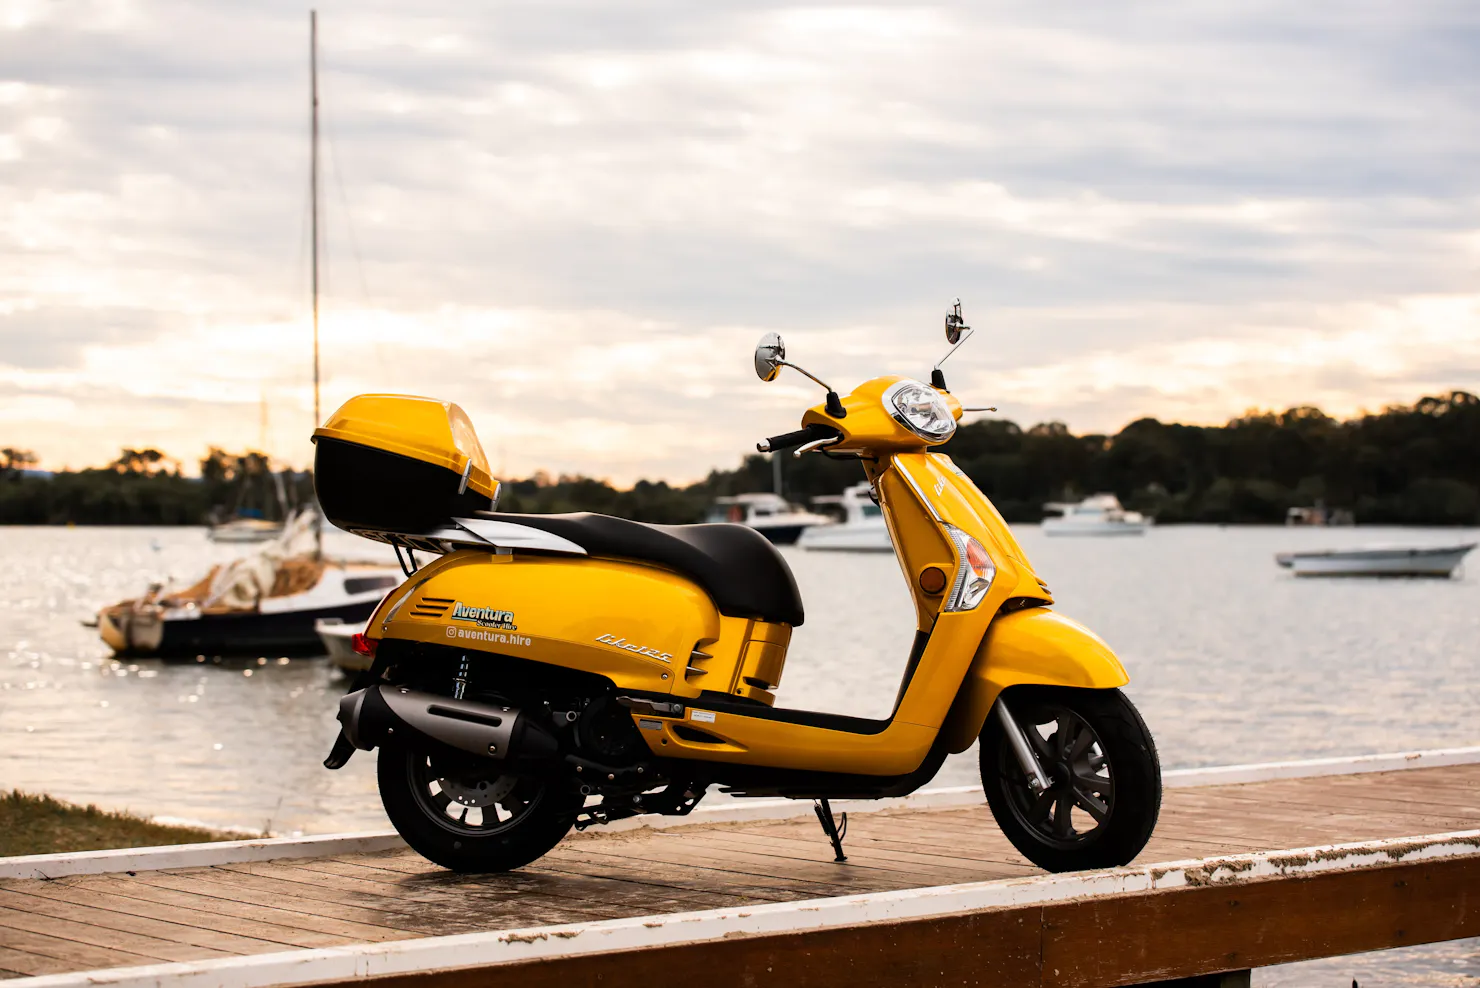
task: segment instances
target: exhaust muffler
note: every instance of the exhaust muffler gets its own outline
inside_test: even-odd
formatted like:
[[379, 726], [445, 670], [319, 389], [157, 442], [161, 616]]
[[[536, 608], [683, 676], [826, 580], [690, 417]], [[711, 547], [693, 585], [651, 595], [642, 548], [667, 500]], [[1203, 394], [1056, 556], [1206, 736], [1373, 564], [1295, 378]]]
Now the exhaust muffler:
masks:
[[516, 707], [482, 703], [381, 684], [349, 693], [341, 699], [337, 717], [342, 726], [344, 737], [357, 749], [370, 750], [393, 738], [416, 749], [419, 741], [430, 740], [451, 748], [490, 759], [558, 757], [560, 747], [555, 737]]

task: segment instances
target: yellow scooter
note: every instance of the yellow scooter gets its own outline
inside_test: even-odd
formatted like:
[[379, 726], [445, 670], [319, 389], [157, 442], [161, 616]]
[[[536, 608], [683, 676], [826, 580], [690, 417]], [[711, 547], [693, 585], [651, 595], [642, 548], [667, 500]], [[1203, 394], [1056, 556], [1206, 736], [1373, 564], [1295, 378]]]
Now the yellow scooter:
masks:
[[[740, 525], [650, 525], [594, 514], [527, 515], [495, 512], [498, 488], [469, 420], [457, 405], [412, 396], [364, 394], [345, 403], [316, 434], [316, 490], [326, 516], [339, 527], [394, 546], [409, 578], [381, 602], [355, 647], [374, 659], [340, 703], [341, 733], [325, 766], [340, 768], [355, 751], [379, 748], [378, 784], [388, 817], [410, 846], [433, 861], [459, 871], [506, 871], [540, 858], [570, 830], [640, 814], [688, 814], [712, 785], [735, 796], [811, 799], [838, 861], [846, 857], [830, 799], [903, 796], [930, 781], [946, 757], [980, 740], [981, 777], [996, 823], [1022, 854], [1052, 872], [1122, 865], [1136, 856], [1153, 833], [1161, 798], [1160, 767], [1151, 734], [1123, 693], [1127, 673], [1107, 645], [1084, 627], [1049, 609], [1054, 600], [997, 510], [948, 457], [930, 450], [950, 439], [964, 410], [936, 364], [929, 384], [901, 377], [879, 377], [805, 411], [800, 430], [763, 441], [757, 449], [857, 459], [882, 510], [917, 614], [917, 632], [891, 716], [877, 720], [774, 706], [793, 628], [803, 624], [803, 602], [783, 556], [757, 531]], [[772, 380], [791, 364], [779, 335], [768, 334], [754, 353], [758, 376]], [[970, 335], [957, 302], [947, 319], [948, 356]]]

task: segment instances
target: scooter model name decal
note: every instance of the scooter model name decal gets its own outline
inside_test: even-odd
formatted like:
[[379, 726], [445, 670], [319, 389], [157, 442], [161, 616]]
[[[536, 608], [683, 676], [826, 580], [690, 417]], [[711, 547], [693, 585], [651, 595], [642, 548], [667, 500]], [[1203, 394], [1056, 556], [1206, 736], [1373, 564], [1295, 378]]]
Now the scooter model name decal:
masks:
[[473, 622], [480, 627], [507, 630], [517, 630], [514, 620], [514, 612], [467, 605], [461, 602], [455, 602], [450, 618], [454, 620]]
[[626, 639], [609, 634], [604, 634], [595, 638], [597, 642], [660, 660], [666, 663], [671, 661], [673, 655], [661, 651], [627, 642]]

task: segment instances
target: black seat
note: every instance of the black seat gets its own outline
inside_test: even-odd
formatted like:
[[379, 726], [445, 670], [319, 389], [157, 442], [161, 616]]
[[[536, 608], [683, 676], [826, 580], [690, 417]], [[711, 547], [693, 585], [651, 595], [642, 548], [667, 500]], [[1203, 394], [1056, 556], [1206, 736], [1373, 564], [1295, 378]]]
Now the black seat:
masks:
[[804, 615], [799, 589], [783, 557], [767, 539], [749, 527], [735, 524], [653, 525], [592, 513], [544, 514], [479, 513], [478, 517], [536, 528], [578, 544], [591, 555], [646, 560], [688, 575], [707, 591], [722, 614], [801, 626]]

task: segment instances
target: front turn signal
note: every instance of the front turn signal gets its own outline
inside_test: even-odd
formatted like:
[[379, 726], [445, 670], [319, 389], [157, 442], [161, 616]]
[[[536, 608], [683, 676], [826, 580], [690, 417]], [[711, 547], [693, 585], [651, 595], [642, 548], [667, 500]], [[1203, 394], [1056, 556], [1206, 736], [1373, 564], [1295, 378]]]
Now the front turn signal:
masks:
[[947, 526], [947, 531], [956, 547], [958, 558], [958, 568], [955, 581], [945, 607], [944, 611], [962, 611], [974, 609], [986, 595], [991, 587], [996, 574], [996, 568], [984, 546], [956, 526]]

